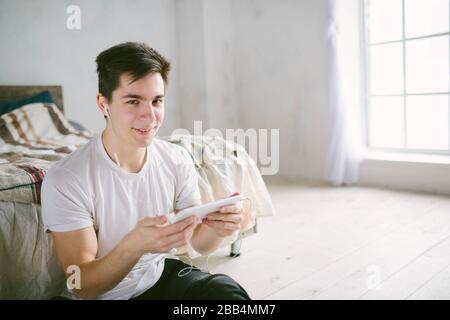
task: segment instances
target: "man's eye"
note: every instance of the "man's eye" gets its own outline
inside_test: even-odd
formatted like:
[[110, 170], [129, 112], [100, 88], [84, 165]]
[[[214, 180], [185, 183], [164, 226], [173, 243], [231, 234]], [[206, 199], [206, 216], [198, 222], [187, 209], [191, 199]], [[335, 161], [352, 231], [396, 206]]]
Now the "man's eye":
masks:
[[126, 102], [128, 103], [126, 104], [135, 105], [139, 104], [139, 100], [130, 100]]
[[159, 105], [163, 103], [163, 100], [161, 99], [157, 99], [153, 101], [153, 105]]

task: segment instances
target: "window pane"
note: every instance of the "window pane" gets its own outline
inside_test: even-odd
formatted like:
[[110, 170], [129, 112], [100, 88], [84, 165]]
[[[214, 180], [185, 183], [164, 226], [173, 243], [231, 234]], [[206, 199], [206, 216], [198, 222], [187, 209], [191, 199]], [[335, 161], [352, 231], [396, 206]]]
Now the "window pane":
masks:
[[436, 37], [406, 41], [406, 85], [407, 93], [421, 93], [448, 92], [449, 88], [449, 36], [440, 36]]
[[439, 33], [449, 32], [449, 0], [405, 0], [405, 29], [407, 38]]
[[400, 40], [402, 37], [402, 0], [372, 0], [367, 2], [368, 17], [369, 21], [368, 26], [369, 31], [368, 34], [370, 43], [394, 40]]
[[370, 94], [403, 94], [403, 66], [402, 43], [394, 43], [392, 44], [387, 44], [372, 46], [370, 50]]
[[370, 99], [369, 120], [370, 118], [369, 127], [369, 145], [373, 147], [400, 148], [404, 148], [404, 118], [403, 97], [376, 97]]
[[428, 96], [413, 96], [407, 97], [406, 107], [407, 105], [407, 147], [414, 149], [434, 149], [447, 150], [449, 147], [449, 95], [430, 95]]

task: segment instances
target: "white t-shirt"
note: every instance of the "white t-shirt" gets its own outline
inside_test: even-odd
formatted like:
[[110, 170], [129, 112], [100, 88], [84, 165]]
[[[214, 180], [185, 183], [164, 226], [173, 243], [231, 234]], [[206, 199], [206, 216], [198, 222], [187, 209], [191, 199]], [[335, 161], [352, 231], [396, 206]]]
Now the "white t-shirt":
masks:
[[[97, 258], [104, 256], [135, 226], [137, 222], [147, 216], [157, 216], [172, 212], [192, 205], [201, 198], [197, 183], [197, 174], [191, 158], [187, 151], [181, 147], [155, 138], [148, 147], [146, 162], [138, 173], [130, 173], [117, 166], [108, 156], [102, 142], [101, 135], [98, 135], [82, 147], [54, 164], [44, 177], [41, 196], [43, 223], [46, 230], [61, 232], [71, 231], [93, 226], [97, 232], [98, 247]], [[175, 258], [172, 254], [155, 254], [149, 253], [143, 255], [127, 276], [113, 289], [96, 298], [101, 299], [128, 299], [138, 295], [154, 285], [161, 275], [164, 267], [164, 259], [168, 257]]]

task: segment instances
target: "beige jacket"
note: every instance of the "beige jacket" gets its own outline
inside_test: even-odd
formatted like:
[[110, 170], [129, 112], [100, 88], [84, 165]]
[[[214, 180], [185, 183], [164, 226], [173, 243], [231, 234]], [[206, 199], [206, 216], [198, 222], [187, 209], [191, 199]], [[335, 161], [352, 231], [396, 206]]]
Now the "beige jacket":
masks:
[[[232, 141], [225, 140], [219, 137], [205, 136], [179, 135], [173, 135], [169, 137], [162, 137], [162, 139], [181, 146], [186, 149], [191, 156], [198, 173], [198, 184], [202, 199], [202, 203], [208, 202], [224, 198], [229, 196], [236, 191], [249, 199], [243, 201], [245, 217], [244, 221], [241, 226], [241, 232], [228, 237], [223, 241], [222, 246], [228, 245], [235, 241], [244, 233], [255, 225], [257, 217], [272, 216], [274, 211], [271, 199], [265, 184], [255, 163], [242, 146]], [[200, 255], [189, 247], [183, 247], [178, 249], [178, 254], [183, 254], [188, 253], [190, 258]]]

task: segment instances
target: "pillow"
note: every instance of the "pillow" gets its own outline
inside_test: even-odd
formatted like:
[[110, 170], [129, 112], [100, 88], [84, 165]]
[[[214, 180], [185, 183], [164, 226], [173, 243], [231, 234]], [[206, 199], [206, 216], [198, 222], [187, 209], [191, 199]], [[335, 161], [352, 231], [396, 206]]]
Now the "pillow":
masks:
[[54, 103], [54, 102], [51, 95], [49, 91], [44, 91], [32, 97], [14, 101], [0, 102], [0, 115], [2, 115], [8, 112], [12, 111], [21, 107], [28, 104], [37, 103], [41, 102], [42, 103]]

